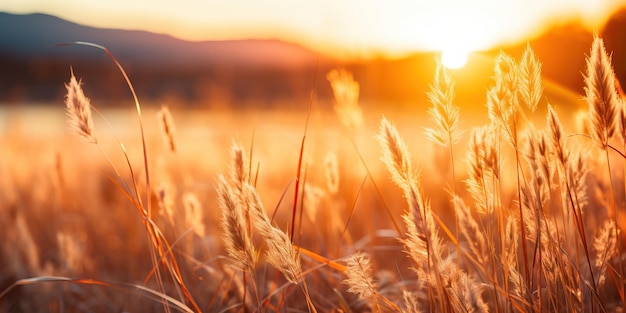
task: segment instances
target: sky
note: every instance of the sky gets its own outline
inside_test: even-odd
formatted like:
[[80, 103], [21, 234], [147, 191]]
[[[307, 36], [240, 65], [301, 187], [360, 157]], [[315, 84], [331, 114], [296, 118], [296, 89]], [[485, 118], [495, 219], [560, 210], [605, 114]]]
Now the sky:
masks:
[[189, 40], [247, 39], [252, 38], [284, 40], [300, 44], [318, 51], [341, 57], [364, 57], [382, 54], [392, 56], [419, 51], [459, 51], [466, 52], [489, 49], [501, 44], [514, 43], [537, 35], [548, 26], [576, 19], [580, 20], [593, 30], [607, 18], [610, 12], [626, 4], [626, 0], [390, 0], [371, 0], [349, 1], [327, 0], [308, 1], [294, 0], [267, 0], [257, 1], [235, 0], [182, 0], [176, 1], [166, 0], [20, 0], [16, 1], [0, 1], [0, 11], [12, 13], [47, 13], [87, 26], [140, 30], [162, 33]]

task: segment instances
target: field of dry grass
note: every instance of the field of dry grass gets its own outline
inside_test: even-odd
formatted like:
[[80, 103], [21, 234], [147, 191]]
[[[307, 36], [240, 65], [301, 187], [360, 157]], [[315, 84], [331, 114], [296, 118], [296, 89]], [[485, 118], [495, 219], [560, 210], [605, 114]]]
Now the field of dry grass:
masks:
[[[587, 63], [585, 107], [581, 114], [572, 104], [546, 99], [540, 75], [540, 64], [530, 49], [516, 59], [503, 54], [495, 60], [494, 82], [480, 116], [458, 107], [463, 99], [454, 99], [454, 82], [448, 72], [439, 65], [429, 89], [429, 113], [372, 109], [358, 101], [359, 86], [347, 72], [333, 71], [326, 76], [335, 92], [335, 104], [324, 104], [312, 99], [310, 112], [253, 111], [205, 112], [144, 108], [139, 120], [135, 111], [94, 110], [74, 77], [67, 85], [67, 117], [60, 106], [41, 120], [19, 117], [25, 112], [5, 112], [0, 142], [0, 312], [475, 312], [616, 312], [626, 305], [624, 270], [625, 183], [626, 107], [601, 40], [596, 38]], [[68, 120], [72, 131], [64, 131]]]

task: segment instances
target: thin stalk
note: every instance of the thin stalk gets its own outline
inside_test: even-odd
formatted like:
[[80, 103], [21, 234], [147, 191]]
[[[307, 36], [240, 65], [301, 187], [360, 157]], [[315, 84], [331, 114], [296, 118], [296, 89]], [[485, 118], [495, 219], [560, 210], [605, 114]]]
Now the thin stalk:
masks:
[[356, 209], [357, 202], [361, 193], [366, 182], [368, 177], [366, 176], [365, 176], [362, 181], [360, 186], [358, 190], [352, 205], [350, 211], [349, 215], [343, 230], [341, 238], [342, 238], [342, 241], [345, 241], [346, 234], [350, 223]]
[[[616, 207], [615, 192], [613, 184], [612, 173], [611, 168], [608, 148], [606, 148], [605, 153], [609, 178], [611, 194], [612, 213], [615, 225], [613, 229], [614, 235], [618, 240], [617, 248], [618, 252], [617, 255], [621, 257], [619, 257], [619, 272], [622, 282], [617, 286], [619, 291], [622, 296], [624, 287], [623, 279], [624, 275], [623, 267], [622, 254], [621, 244], [619, 244], [619, 235], [618, 231], [619, 227], [618, 220], [618, 211]], [[594, 280], [594, 288], [596, 288], [595, 284], [595, 280], [592, 275], [592, 279]], [[623, 302], [626, 302], [626, 300], [622, 299]]]
[[[592, 289], [592, 294], [596, 294], [597, 287], [595, 285], [595, 280], [593, 272], [593, 268], [591, 262], [591, 257], [589, 251], [584, 224], [582, 220], [582, 211], [578, 203], [578, 199], [576, 197], [576, 202], [573, 202], [575, 198], [572, 193], [571, 187], [567, 181], [567, 184], [568, 195], [574, 216], [574, 217], [579, 235], [583, 244], [583, 249], [585, 253], [585, 258], [590, 271], [591, 278], [593, 290]], [[585, 280], [581, 277], [581, 282]], [[597, 297], [596, 299], [598, 302], [599, 300]]]
[[[452, 138], [450, 132], [448, 132], [449, 153], [451, 161], [452, 173], [453, 200], [457, 195], [456, 179], [455, 168], [454, 155], [452, 143]], [[453, 207], [455, 219], [455, 236], [459, 239], [459, 219], [458, 217], [456, 201], [453, 201]], [[457, 266], [461, 265], [460, 264], [460, 246], [457, 241], [456, 248], [456, 254]]]
[[173, 306], [179, 311], [189, 313], [195, 312], [182, 302], [158, 291], [153, 290], [142, 285], [109, 281], [89, 279], [80, 279], [57, 276], [38, 276], [40, 277], [27, 278], [18, 280], [0, 292], [0, 299], [2, 299], [10, 293], [14, 289], [21, 286], [31, 285], [45, 283], [67, 283], [81, 285], [102, 286], [120, 290], [126, 293], [139, 291], [139, 292], [144, 298], [155, 301], [166, 301], [168, 307]]
[[253, 289], [255, 295], [255, 299], [257, 304], [257, 308], [256, 312], [262, 311], [260, 312], [265, 312], [265, 308], [262, 305], [258, 290], [258, 285], [257, 287], [256, 281], [254, 277], [254, 273], [250, 273], [250, 274], [252, 277], [251, 281]]
[[302, 289], [305, 295], [305, 298], [309, 312], [310, 313], [317, 313], [317, 311], [310, 297], [310, 294], [306, 283], [303, 278], [302, 283]]
[[349, 138], [367, 174], [377, 194], [378, 198], [379, 198], [393, 225], [398, 234], [402, 234], [402, 229], [396, 221], [391, 211], [385, 202], [382, 193], [378, 187], [370, 170], [364, 158], [360, 152], [358, 147], [352, 136], [349, 136]]
[[312, 108], [312, 105], [314, 93], [313, 90], [310, 95], [309, 106], [302, 139], [300, 148], [299, 157], [297, 168], [297, 172], [295, 178], [294, 198], [291, 216], [291, 221], [289, 229], [289, 237], [293, 244], [293, 240], [295, 228], [295, 222], [298, 203], [298, 199], [300, 182], [301, 170], [303, 159], [303, 154], [308, 127]]
[[518, 198], [518, 202], [520, 218], [520, 226], [522, 246], [523, 257], [524, 263], [524, 277], [527, 285], [530, 285], [529, 269], [528, 262], [528, 253], [526, 239], [526, 234], [524, 222], [524, 215], [522, 207], [523, 203], [521, 197], [521, 179], [520, 174], [521, 168], [519, 152], [518, 146], [518, 142], [516, 122], [514, 117], [513, 122], [512, 137], [514, 141], [514, 146], [516, 162], [517, 191]]

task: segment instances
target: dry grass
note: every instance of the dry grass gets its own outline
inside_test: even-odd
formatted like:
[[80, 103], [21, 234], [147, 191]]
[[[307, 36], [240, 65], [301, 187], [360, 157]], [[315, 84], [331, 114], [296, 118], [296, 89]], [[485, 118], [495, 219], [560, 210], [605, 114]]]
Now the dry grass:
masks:
[[[334, 114], [314, 104], [309, 116], [284, 114], [280, 120], [264, 112], [204, 114], [199, 128], [189, 128], [197, 114], [160, 109], [157, 122], [139, 126], [142, 135], [117, 137], [110, 130], [128, 126], [126, 121], [112, 121], [110, 129], [95, 129], [90, 104], [73, 72], [67, 86], [66, 109], [72, 131], [93, 144], [85, 145], [64, 135], [33, 137], [13, 131], [1, 137], [0, 178], [0, 312], [107, 312], [111, 311], [196, 312], [616, 312], [626, 304], [623, 255], [626, 199], [624, 176], [624, 101], [616, 88], [609, 57], [600, 38], [595, 39], [587, 64], [586, 89], [588, 133], [574, 129], [579, 114], [561, 109], [567, 104], [547, 104], [540, 73], [541, 65], [529, 46], [519, 60], [503, 53], [496, 58], [493, 87], [487, 91], [487, 125], [462, 121], [463, 108], [455, 105], [453, 75], [439, 64], [430, 91], [430, 120], [402, 112], [372, 113], [358, 101], [359, 84], [346, 71], [332, 71], [327, 77], [335, 92]], [[416, 123], [430, 127], [425, 137]], [[303, 121], [310, 121], [303, 140]]]

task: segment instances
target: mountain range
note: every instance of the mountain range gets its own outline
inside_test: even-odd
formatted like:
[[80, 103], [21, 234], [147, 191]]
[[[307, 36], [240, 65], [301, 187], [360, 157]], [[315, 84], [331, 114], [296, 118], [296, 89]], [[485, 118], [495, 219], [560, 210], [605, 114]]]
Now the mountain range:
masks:
[[96, 43], [105, 46], [121, 60], [134, 63], [147, 64], [158, 64], [177, 66], [189, 64], [234, 64], [242, 66], [273, 67], [283, 67], [304, 66], [314, 63], [320, 58], [326, 58], [321, 55], [297, 45], [276, 40], [235, 40], [194, 42], [182, 40], [171, 36], [143, 31], [112, 29], [103, 29], [80, 25], [50, 15], [40, 14], [16, 15], [0, 12], [0, 53], [25, 56], [29, 58], [72, 57], [79, 58], [100, 57], [81, 47], [58, 47], [59, 44], [81, 41]]
[[107, 47], [121, 63], [144, 98], [157, 101], [167, 98], [173, 101], [192, 103], [212, 101], [214, 103], [251, 101], [262, 97], [268, 102], [307, 95], [314, 83], [310, 82], [315, 75], [316, 68], [336, 62], [331, 58], [294, 44], [271, 39], [265, 40], [258, 39], [192, 42], [166, 35], [134, 30], [102, 29], [76, 24], [53, 16], [42, 14], [19, 15], [0, 12], [0, 102], [12, 104], [57, 101], [63, 97], [63, 84], [67, 81], [71, 66], [76, 75], [84, 78], [85, 87], [93, 96], [112, 101], [128, 97], [128, 90], [116, 69], [103, 51], [90, 47], [78, 45], [60, 46], [62, 44], [80, 41], [95, 43]]
[[[295, 44], [269, 39], [192, 42], [165, 35], [133, 30], [102, 29], [76, 24], [53, 16], [42, 14], [19, 15], [0, 12], [0, 104], [16, 105], [35, 102], [62, 102], [71, 67], [76, 76], [83, 78], [85, 91], [92, 97], [111, 103], [129, 98], [128, 88], [116, 68], [101, 50], [77, 45], [63, 46], [59, 44], [81, 41], [96, 43], [107, 47], [126, 69], [141, 98], [145, 100], [185, 105], [222, 106], [253, 104], [259, 106], [272, 106], [276, 103], [296, 102], [305, 107], [311, 90], [315, 90], [320, 98], [332, 99], [332, 92], [324, 76], [331, 68], [344, 67], [351, 71], [361, 86], [361, 99], [401, 102], [426, 101], [425, 93], [432, 78], [434, 63], [434, 54], [430, 52], [419, 52], [401, 59], [377, 59], [366, 61], [341, 61]], [[543, 75], [549, 80], [576, 93], [583, 93], [582, 73], [594, 34], [573, 21], [553, 27], [529, 42], [543, 63]], [[493, 57], [502, 50], [518, 57], [527, 43], [521, 43], [515, 46], [501, 47], [479, 53], [469, 74], [459, 71], [457, 78], [475, 81], [470, 88], [459, 82], [457, 95], [475, 101], [484, 101], [484, 91], [491, 82]], [[615, 70], [621, 80], [626, 79], [626, 11], [620, 11], [614, 15], [599, 33], [605, 40], [607, 50], [612, 51]]]

